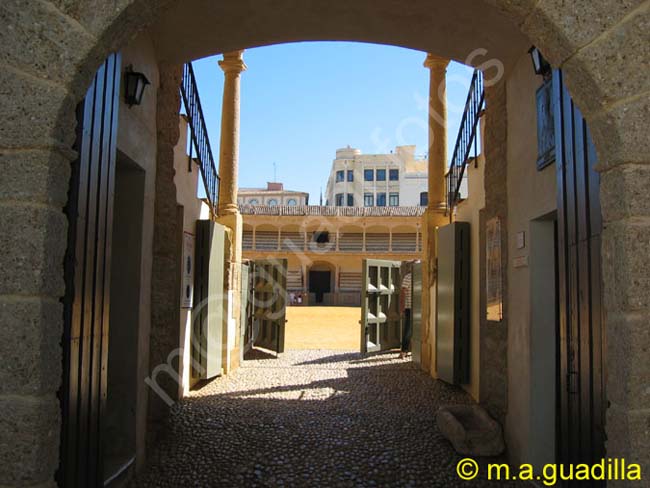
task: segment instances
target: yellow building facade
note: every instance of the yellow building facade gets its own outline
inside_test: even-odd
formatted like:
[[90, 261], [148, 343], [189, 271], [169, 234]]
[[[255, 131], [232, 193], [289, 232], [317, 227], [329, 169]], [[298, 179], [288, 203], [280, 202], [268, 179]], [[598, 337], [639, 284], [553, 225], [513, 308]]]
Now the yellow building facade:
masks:
[[321, 305], [360, 306], [362, 266], [363, 258], [403, 261], [420, 259], [422, 254], [421, 220], [425, 207], [370, 207], [366, 208], [314, 206], [258, 206], [244, 205], [240, 207], [243, 218], [243, 260], [288, 259], [287, 285], [290, 302], [294, 305]]

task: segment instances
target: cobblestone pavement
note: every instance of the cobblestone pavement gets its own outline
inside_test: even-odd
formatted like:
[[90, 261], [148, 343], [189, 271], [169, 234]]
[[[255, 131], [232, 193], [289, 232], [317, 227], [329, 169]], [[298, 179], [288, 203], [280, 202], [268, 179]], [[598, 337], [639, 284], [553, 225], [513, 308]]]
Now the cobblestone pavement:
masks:
[[166, 434], [159, 447], [150, 457], [148, 470], [135, 486], [142, 487], [322, 487], [400, 487], [503, 486], [503, 482], [489, 484], [486, 480], [462, 481], [456, 476], [456, 463], [461, 459], [439, 432], [435, 423], [435, 412], [439, 406], [451, 403], [467, 403], [471, 401], [463, 391], [432, 379], [409, 361], [398, 359], [396, 352], [362, 358], [358, 353], [310, 350], [288, 352], [278, 358], [255, 350], [257, 359], [244, 362], [242, 367], [227, 377], [217, 379], [181, 402], [173, 411]]

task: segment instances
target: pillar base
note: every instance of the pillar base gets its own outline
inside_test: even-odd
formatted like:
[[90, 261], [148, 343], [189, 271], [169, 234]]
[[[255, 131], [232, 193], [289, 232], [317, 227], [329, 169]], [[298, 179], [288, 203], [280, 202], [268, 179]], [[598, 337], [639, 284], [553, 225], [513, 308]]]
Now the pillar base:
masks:
[[422, 217], [422, 223], [421, 227], [423, 252], [422, 260], [423, 266], [422, 288], [423, 292], [422, 303], [422, 335], [421, 366], [423, 370], [429, 372], [433, 378], [437, 377], [435, 363], [436, 359], [435, 350], [436, 345], [435, 341], [436, 305], [436, 268], [437, 246], [436, 234], [437, 228], [447, 223], [447, 217], [440, 211], [428, 208]]

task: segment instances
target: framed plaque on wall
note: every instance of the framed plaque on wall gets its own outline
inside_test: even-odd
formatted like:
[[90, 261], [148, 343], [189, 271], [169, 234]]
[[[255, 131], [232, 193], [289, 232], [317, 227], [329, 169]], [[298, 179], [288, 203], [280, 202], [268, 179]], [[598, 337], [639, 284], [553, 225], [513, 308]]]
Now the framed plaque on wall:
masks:
[[537, 134], [538, 146], [537, 169], [541, 170], [551, 164], [555, 161], [555, 139], [554, 116], [552, 90], [552, 84], [549, 79], [537, 90], [536, 95], [537, 117]]

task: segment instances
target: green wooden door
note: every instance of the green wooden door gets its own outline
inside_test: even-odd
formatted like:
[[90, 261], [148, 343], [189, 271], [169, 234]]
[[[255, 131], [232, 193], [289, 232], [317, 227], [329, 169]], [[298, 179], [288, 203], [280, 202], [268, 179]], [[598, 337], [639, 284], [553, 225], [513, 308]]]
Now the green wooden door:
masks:
[[241, 297], [240, 308], [241, 312], [240, 317], [240, 349], [241, 359], [243, 360], [245, 354], [251, 346], [252, 338], [253, 315], [252, 310], [254, 302], [252, 294], [252, 274], [251, 270], [252, 264], [243, 263], [241, 270]]
[[415, 363], [420, 364], [421, 360], [422, 330], [422, 262], [415, 262], [412, 267], [412, 307], [411, 311], [412, 329], [412, 337], [411, 341], [412, 347], [412, 359]]
[[365, 353], [392, 349], [400, 347], [400, 321], [399, 304], [400, 282], [399, 272], [401, 263], [399, 261], [373, 260], [363, 259], [363, 277], [361, 331], [361, 352]]
[[226, 231], [225, 227], [208, 220], [198, 220], [196, 224], [194, 301], [192, 313], [192, 335], [191, 339], [193, 372], [194, 377], [205, 379], [213, 377], [222, 373], [223, 350], [223, 340], [227, 302], [225, 292], [224, 274], [225, 260], [225, 247]]
[[280, 353], [284, 352], [286, 314], [287, 292], [286, 288], [287, 266], [287, 259], [271, 259], [254, 261], [253, 274], [253, 284], [254, 316], [253, 331], [254, 345]]

